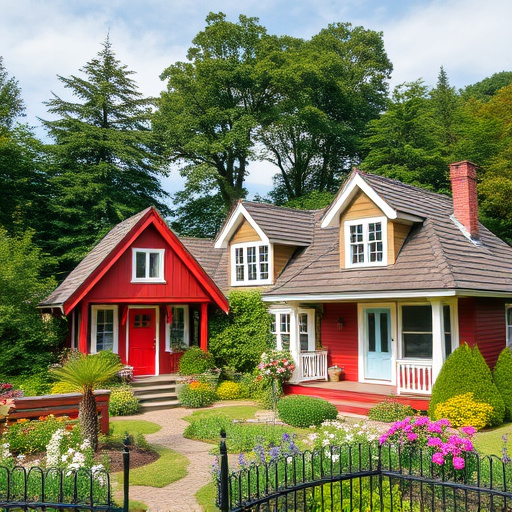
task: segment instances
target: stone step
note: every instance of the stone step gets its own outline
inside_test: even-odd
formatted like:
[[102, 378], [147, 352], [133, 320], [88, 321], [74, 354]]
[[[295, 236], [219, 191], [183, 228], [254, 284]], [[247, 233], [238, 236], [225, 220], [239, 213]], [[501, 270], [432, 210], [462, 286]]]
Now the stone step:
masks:
[[178, 400], [177, 394], [172, 392], [167, 392], [169, 393], [165, 393], [154, 395], [156, 394], [151, 394], [137, 395], [139, 403], [158, 402], [172, 400]]
[[163, 393], [171, 392], [175, 392], [176, 388], [176, 384], [162, 385], [145, 386], [144, 387], [132, 388], [134, 395], [138, 397], [143, 394], [153, 394], [157, 395]]
[[173, 408], [180, 406], [179, 402], [176, 399], [175, 401], [155, 402], [150, 402], [139, 404], [139, 412], [143, 413], [146, 412], [158, 410], [163, 410]]
[[176, 377], [166, 377], [162, 376], [157, 378], [148, 378], [136, 380], [132, 383], [132, 387], [135, 389], [151, 387], [156, 386], [168, 386], [176, 384]]

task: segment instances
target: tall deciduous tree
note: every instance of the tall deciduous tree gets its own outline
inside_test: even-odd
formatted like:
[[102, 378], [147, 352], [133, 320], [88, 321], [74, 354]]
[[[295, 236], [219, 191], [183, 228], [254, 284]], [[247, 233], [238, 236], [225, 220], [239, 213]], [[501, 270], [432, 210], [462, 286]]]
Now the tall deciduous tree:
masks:
[[346, 23], [337, 23], [328, 26], [308, 41], [287, 40], [288, 44], [282, 55], [283, 62], [274, 75], [274, 86], [279, 92], [272, 119], [261, 126], [260, 139], [264, 146], [266, 158], [276, 165], [280, 171], [274, 196], [284, 196], [288, 200], [300, 197], [312, 191], [332, 191], [338, 187], [340, 176], [350, 170], [353, 163], [361, 158], [361, 139], [368, 122], [377, 117], [387, 102], [387, 83], [392, 67], [384, 49], [382, 34]]
[[108, 37], [97, 57], [88, 62], [81, 70], [85, 76], [58, 77], [64, 85], [77, 98], [76, 102], [67, 101], [54, 94], [52, 99], [47, 102], [48, 111], [58, 119], [42, 121], [56, 143], [48, 148], [54, 159], [54, 171], [52, 182], [55, 189], [55, 199], [51, 204], [54, 218], [55, 250], [60, 254], [62, 269], [68, 269], [76, 263], [106, 231], [123, 219], [150, 205], [156, 206], [164, 214], [169, 213], [165, 203], [166, 193], [162, 190], [159, 179], [163, 172], [164, 163], [159, 154], [157, 142], [150, 128], [152, 100], [142, 96], [131, 76], [134, 72], [128, 70], [116, 57]]

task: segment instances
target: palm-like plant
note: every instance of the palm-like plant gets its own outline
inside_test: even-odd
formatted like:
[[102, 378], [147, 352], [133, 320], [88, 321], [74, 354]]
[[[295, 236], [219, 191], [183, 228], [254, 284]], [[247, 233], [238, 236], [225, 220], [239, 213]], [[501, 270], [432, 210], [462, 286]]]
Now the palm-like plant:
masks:
[[98, 433], [97, 410], [95, 398], [93, 392], [99, 385], [113, 378], [122, 367], [122, 365], [96, 355], [81, 355], [77, 358], [72, 358], [61, 367], [53, 369], [53, 373], [57, 380], [65, 383], [82, 393], [82, 399], [80, 403], [79, 416], [80, 425], [84, 438], [89, 440], [94, 451], [96, 451], [98, 443]]

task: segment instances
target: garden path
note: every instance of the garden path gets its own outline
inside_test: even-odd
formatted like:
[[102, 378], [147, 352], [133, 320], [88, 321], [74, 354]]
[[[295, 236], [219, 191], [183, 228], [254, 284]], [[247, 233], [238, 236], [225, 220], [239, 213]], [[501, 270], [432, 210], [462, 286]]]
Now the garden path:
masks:
[[[195, 498], [195, 493], [212, 480], [210, 472], [214, 457], [208, 453], [213, 445], [184, 438], [182, 434], [189, 423], [181, 418], [191, 414], [192, 410], [183, 408], [175, 408], [164, 410], [147, 412], [136, 416], [116, 417], [115, 420], [146, 420], [159, 424], [162, 428], [159, 432], [145, 436], [149, 443], [161, 445], [180, 453], [189, 459], [190, 463], [185, 477], [162, 488], [142, 486], [130, 486], [130, 499], [142, 502], [149, 506], [149, 512], [200, 512], [204, 509], [198, 504]], [[253, 402], [237, 401], [236, 405], [254, 404]], [[224, 407], [224, 403], [214, 404], [214, 407]], [[234, 405], [235, 401], [228, 404]]]

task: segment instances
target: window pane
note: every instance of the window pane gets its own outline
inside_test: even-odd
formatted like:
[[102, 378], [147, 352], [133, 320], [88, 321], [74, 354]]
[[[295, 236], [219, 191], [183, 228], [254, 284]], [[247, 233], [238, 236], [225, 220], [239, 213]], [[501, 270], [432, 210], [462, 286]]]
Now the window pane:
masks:
[[308, 334], [302, 334], [304, 333], [300, 334], [300, 349], [303, 353], [304, 352], [309, 350], [309, 343]]
[[169, 332], [170, 332], [170, 340], [171, 344], [186, 344], [185, 335], [185, 307], [172, 307], [172, 321]]
[[259, 247], [259, 251], [260, 273], [260, 279], [265, 280], [263, 279], [268, 279], [268, 246], [264, 245]]
[[369, 346], [368, 348], [369, 352], [375, 352], [376, 347], [375, 336], [375, 314], [373, 313], [368, 313], [368, 338]]
[[160, 254], [158, 253], [149, 253], [149, 277], [152, 278], [159, 278], [160, 276]]
[[281, 335], [281, 345], [283, 350], [289, 350], [290, 346], [290, 335], [286, 334], [282, 334], [284, 335]]
[[235, 250], [235, 254], [236, 264], [243, 264], [244, 260], [243, 255], [243, 249], [241, 248], [236, 248]]
[[380, 325], [381, 347], [381, 352], [385, 353], [389, 352], [388, 327], [388, 315], [384, 313], [380, 313]]
[[450, 306], [446, 304], [443, 308], [443, 313], [444, 333], [445, 353], [445, 357], [447, 357], [451, 354], [452, 350], [451, 343], [451, 325]]
[[109, 350], [113, 350], [114, 330], [114, 311], [111, 309], [102, 309], [96, 311], [96, 351]]
[[302, 333], [307, 333], [308, 331], [308, 315], [304, 313], [303, 313], [299, 315], [299, 332]]
[[244, 281], [245, 277], [244, 265], [242, 264], [244, 263], [243, 250], [242, 248], [236, 248], [235, 251], [235, 259], [236, 269], [235, 275], [236, 281]]
[[142, 252], [136, 252], [136, 278], [145, 278], [146, 276], [146, 253]]
[[432, 358], [432, 333], [417, 334], [409, 333], [408, 334], [404, 333], [403, 337], [404, 351], [404, 357], [415, 358]]
[[271, 333], [276, 333], [276, 316], [277, 315], [273, 314], [271, 316]]
[[402, 319], [403, 331], [412, 332], [432, 332], [432, 315], [431, 306], [427, 305], [423, 305], [419, 306], [402, 306]]
[[289, 333], [290, 331], [290, 315], [288, 314], [281, 314], [280, 317], [280, 328], [281, 332], [285, 333]]

